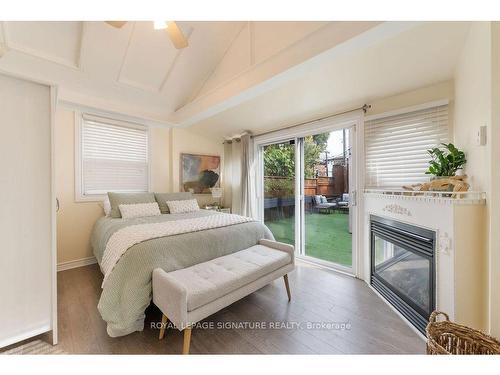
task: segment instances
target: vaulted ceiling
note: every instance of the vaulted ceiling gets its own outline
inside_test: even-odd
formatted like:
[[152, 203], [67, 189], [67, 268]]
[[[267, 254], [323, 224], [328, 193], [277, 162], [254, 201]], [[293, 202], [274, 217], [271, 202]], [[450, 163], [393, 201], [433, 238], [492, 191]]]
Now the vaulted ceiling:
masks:
[[0, 47], [4, 52], [0, 62], [0, 70], [60, 86], [59, 97], [63, 100], [154, 119], [173, 125], [187, 122], [198, 113], [204, 111], [237, 92], [266, 79], [314, 55], [367, 30], [378, 23], [372, 22], [347, 23], [339, 22], [178, 22], [179, 27], [188, 38], [189, 46], [181, 51], [174, 48], [165, 31], [153, 29], [152, 22], [129, 22], [122, 28], [116, 29], [101, 21], [90, 22], [0, 22]]
[[128, 107], [138, 114], [159, 119], [166, 119], [168, 115], [188, 102], [201, 88], [207, 78], [215, 68], [229, 46], [244, 24], [240, 22], [179, 22], [178, 24], [189, 39], [189, 47], [182, 50], [175, 49], [164, 30], [154, 30], [152, 22], [128, 22], [122, 29], [116, 29], [103, 22], [3, 22], [0, 32], [0, 39], [7, 48], [7, 52], [0, 61], [0, 69], [17, 73], [60, 85], [61, 97], [77, 101], [104, 102], [107, 107]]
[[150, 119], [170, 126], [192, 126], [210, 136], [228, 136], [246, 130], [260, 131], [304, 120], [384, 95], [388, 95], [451, 78], [456, 59], [468, 27], [468, 23], [436, 22], [432, 23], [388, 22], [177, 22], [190, 43], [188, 48], [176, 50], [164, 30], [154, 30], [152, 22], [127, 22], [123, 28], [116, 29], [101, 21], [89, 22], [0, 22], [0, 71], [58, 85], [59, 97], [62, 101]]
[[193, 126], [197, 131], [221, 137], [238, 135], [245, 131], [250, 131], [256, 134], [323, 117], [381, 99], [439, 83], [453, 80], [455, 67], [462, 49], [470, 24], [466, 22], [424, 22], [407, 27], [349, 52], [339, 55], [328, 52], [312, 61], [304, 62], [304, 68], [284, 82], [232, 106], [197, 121]]

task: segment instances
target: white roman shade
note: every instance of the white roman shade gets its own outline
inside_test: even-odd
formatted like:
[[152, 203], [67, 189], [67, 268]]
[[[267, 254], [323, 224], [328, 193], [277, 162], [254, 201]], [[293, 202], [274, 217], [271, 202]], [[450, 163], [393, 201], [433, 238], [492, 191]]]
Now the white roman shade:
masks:
[[148, 146], [148, 129], [144, 126], [83, 114], [81, 126], [81, 190], [83, 196], [88, 196], [104, 194], [109, 191], [116, 192], [147, 192], [149, 187]]
[[366, 168], [365, 187], [400, 187], [406, 184], [411, 184], [429, 181], [429, 176], [425, 174], [430, 159], [427, 150], [449, 141], [448, 110], [448, 104], [396, 115], [365, 121], [365, 148]]

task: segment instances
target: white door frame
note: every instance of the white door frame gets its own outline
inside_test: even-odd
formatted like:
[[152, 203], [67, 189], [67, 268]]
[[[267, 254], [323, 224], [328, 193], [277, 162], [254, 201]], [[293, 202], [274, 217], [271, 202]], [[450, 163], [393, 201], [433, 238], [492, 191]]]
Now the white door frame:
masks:
[[263, 152], [263, 147], [270, 144], [295, 140], [296, 155], [295, 164], [296, 179], [295, 184], [296, 191], [295, 222], [296, 228], [304, 228], [303, 195], [303, 183], [302, 178], [303, 167], [301, 158], [297, 148], [301, 146], [298, 139], [310, 135], [323, 133], [348, 128], [354, 129], [354, 134], [352, 148], [352, 171], [350, 181], [352, 196], [350, 200], [355, 204], [352, 208], [353, 240], [352, 268], [345, 267], [300, 254], [305, 248], [301, 230], [295, 230], [295, 244], [297, 257], [358, 277], [360, 276], [362, 257], [362, 237], [361, 225], [363, 208], [362, 191], [364, 184], [364, 112], [360, 110], [321, 120], [311, 122], [301, 125], [254, 137], [254, 150], [257, 164], [256, 175], [257, 213], [259, 220], [264, 221], [264, 211], [263, 207], [264, 199]]

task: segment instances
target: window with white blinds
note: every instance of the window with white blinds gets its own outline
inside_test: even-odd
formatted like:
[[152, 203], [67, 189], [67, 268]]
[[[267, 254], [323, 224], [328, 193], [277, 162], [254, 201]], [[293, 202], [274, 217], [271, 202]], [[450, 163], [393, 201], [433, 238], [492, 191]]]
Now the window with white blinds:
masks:
[[80, 130], [80, 147], [81, 155], [80, 159], [81, 179], [80, 184], [82, 197], [100, 195], [109, 192], [148, 192], [149, 184], [148, 129], [144, 126], [117, 121], [90, 115], [83, 115]]
[[400, 187], [406, 184], [411, 184], [429, 181], [429, 176], [425, 174], [430, 159], [427, 150], [443, 143], [447, 143], [449, 139], [448, 114], [448, 105], [439, 106], [387, 117], [379, 118], [365, 122], [365, 149], [366, 169], [365, 186], [370, 187]]

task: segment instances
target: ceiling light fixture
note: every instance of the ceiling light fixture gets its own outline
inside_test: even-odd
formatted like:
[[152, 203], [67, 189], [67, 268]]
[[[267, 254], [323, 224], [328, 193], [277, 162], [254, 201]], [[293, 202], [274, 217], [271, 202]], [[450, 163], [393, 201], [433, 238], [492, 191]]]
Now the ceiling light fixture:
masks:
[[[161, 30], [166, 30], [167, 33], [175, 48], [178, 49], [186, 48], [188, 45], [188, 41], [179, 27], [175, 21], [152, 21], [153, 23], [154, 29]], [[105, 21], [106, 23], [114, 28], [119, 29], [123, 27], [128, 21]]]
[[168, 26], [166, 21], [153, 21], [155, 31], [156, 30], [162, 30], [167, 28]]

